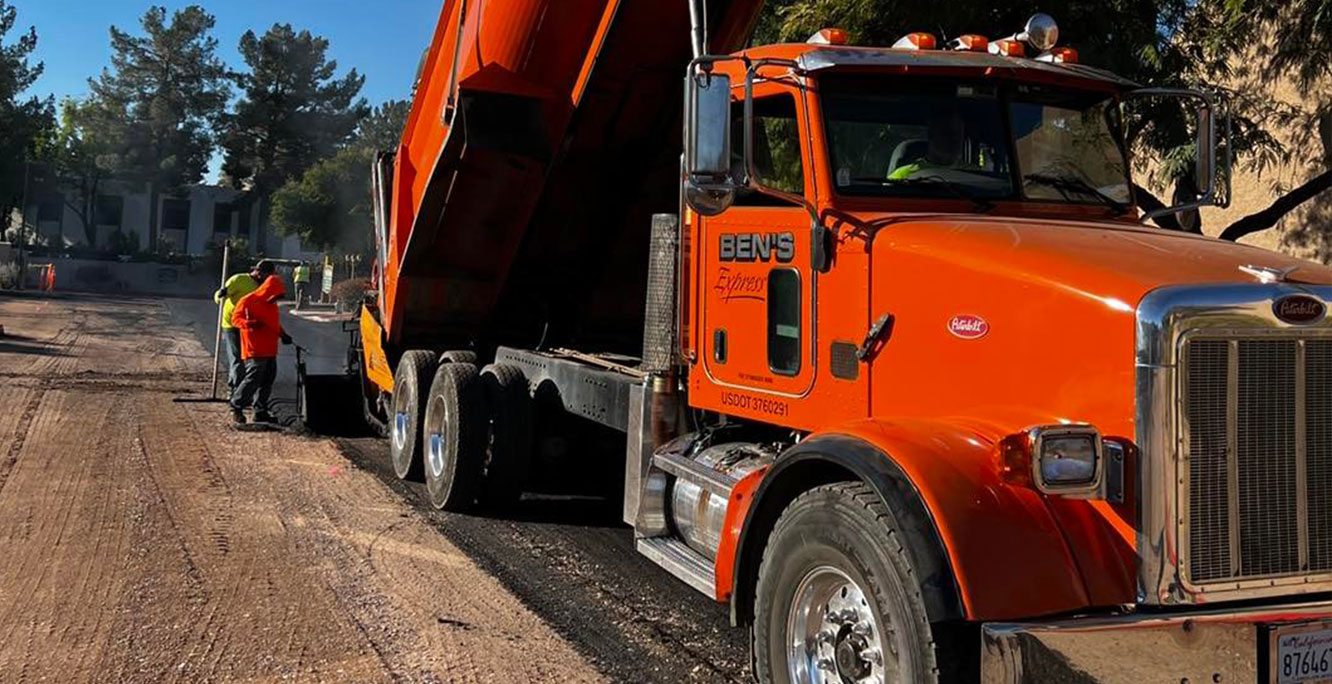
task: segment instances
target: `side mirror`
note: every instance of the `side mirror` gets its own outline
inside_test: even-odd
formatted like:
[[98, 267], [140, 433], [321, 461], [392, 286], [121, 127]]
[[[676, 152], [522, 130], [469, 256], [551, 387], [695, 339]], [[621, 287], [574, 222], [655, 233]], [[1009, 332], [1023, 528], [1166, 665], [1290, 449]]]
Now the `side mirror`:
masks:
[[1165, 88], [1144, 88], [1127, 93], [1126, 98], [1171, 98], [1180, 100], [1195, 108], [1195, 142], [1196, 156], [1195, 176], [1198, 193], [1197, 199], [1180, 203], [1148, 212], [1142, 217], [1143, 222], [1163, 216], [1194, 210], [1204, 206], [1215, 206], [1223, 208], [1229, 206], [1231, 193], [1229, 184], [1231, 159], [1228, 144], [1222, 159], [1218, 159], [1219, 140], [1218, 128], [1223, 128], [1228, 138], [1230, 121], [1228, 112], [1222, 109], [1224, 103], [1211, 94], [1199, 91]]
[[731, 177], [731, 81], [729, 76], [714, 73], [692, 66], [686, 81], [686, 115], [684, 168], [685, 200], [693, 210], [704, 216], [714, 216], [726, 210], [733, 203], [736, 189]]
[[1204, 197], [1210, 197], [1215, 195], [1215, 185], [1217, 168], [1216, 159], [1216, 152], [1217, 142], [1216, 137], [1215, 114], [1210, 106], [1201, 106], [1198, 110], [1197, 118], [1196, 145], [1197, 155], [1195, 176], [1200, 195]]

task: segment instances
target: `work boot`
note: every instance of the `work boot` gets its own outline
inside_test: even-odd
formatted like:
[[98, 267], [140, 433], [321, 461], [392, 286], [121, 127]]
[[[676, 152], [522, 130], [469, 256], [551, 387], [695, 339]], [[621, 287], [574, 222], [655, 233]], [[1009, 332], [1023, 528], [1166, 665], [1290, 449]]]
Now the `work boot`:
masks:
[[255, 410], [253, 419], [255, 423], [274, 423], [277, 421], [272, 414], [265, 410]]
[[233, 420], [236, 425], [243, 425], [247, 423], [246, 417], [244, 411], [240, 409], [233, 408], [231, 412]]

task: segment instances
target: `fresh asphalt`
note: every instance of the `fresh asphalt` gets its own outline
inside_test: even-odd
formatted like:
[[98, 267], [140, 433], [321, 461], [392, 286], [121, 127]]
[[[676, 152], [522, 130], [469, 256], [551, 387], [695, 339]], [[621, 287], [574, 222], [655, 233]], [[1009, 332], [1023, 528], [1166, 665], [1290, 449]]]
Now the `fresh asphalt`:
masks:
[[[337, 438], [343, 453], [360, 468], [376, 474], [382, 482], [403, 497], [441, 533], [466, 552], [593, 661], [612, 681], [641, 683], [720, 682], [750, 682], [747, 630], [730, 628], [725, 609], [675, 579], [634, 551], [632, 532], [619, 522], [619, 494], [607, 491], [604, 496], [527, 496], [516, 508], [501, 515], [475, 516], [441, 513], [427, 505], [422, 484], [397, 480], [389, 464], [387, 443], [379, 438]], [[349, 339], [339, 322], [315, 322], [290, 315], [288, 305], [282, 305], [283, 325], [304, 350], [310, 373], [341, 373]], [[173, 322], [192, 328], [204, 348], [213, 351], [218, 308], [208, 299], [167, 299]], [[293, 422], [296, 392], [294, 347], [281, 347], [275, 395], [278, 418]], [[225, 393], [225, 376], [219, 384]]]

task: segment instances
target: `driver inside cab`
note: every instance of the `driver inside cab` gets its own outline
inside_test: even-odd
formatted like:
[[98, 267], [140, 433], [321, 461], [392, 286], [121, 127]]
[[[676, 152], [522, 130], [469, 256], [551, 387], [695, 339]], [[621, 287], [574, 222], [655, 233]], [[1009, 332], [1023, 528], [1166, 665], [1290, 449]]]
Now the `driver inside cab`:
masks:
[[925, 175], [929, 172], [940, 169], [957, 168], [962, 160], [965, 134], [965, 127], [962, 117], [954, 110], [948, 114], [932, 117], [928, 127], [928, 144], [925, 156], [898, 166], [889, 173], [888, 180], [905, 180]]

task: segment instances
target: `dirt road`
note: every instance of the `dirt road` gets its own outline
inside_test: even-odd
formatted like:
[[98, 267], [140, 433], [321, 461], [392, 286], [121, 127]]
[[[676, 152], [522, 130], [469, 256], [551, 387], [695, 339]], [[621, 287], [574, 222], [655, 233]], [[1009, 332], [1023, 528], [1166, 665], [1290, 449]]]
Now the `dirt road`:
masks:
[[[598, 477], [616, 455], [603, 454], [568, 465], [572, 474], [561, 483], [546, 482], [542, 496], [531, 495], [501, 516], [448, 514], [429, 507], [422, 483], [400, 481], [392, 474], [387, 440], [368, 438], [341, 438], [336, 441], [349, 465], [374, 475], [420, 517], [496, 579], [567, 640], [612, 681], [640, 684], [746, 684], [750, 683], [748, 631], [729, 627], [727, 608], [714, 603], [635, 552], [632, 531], [620, 523], [622, 483]], [[342, 365], [348, 339], [338, 323], [320, 323], [296, 317], [284, 308], [284, 323], [298, 343], [309, 349], [313, 372], [336, 372]], [[166, 300], [172, 326], [193, 331], [199, 344], [211, 349], [216, 309], [208, 300]], [[295, 390], [290, 347], [282, 347], [276, 393], [278, 415], [290, 415], [294, 408]]]
[[0, 681], [278, 681], [593, 682], [604, 678], [588, 657], [480, 567], [374, 474], [352, 466], [333, 442], [278, 433], [236, 432], [219, 405], [177, 401], [206, 391], [208, 357], [194, 337], [170, 322], [161, 302], [74, 297], [52, 299], [0, 296], [0, 458]]

